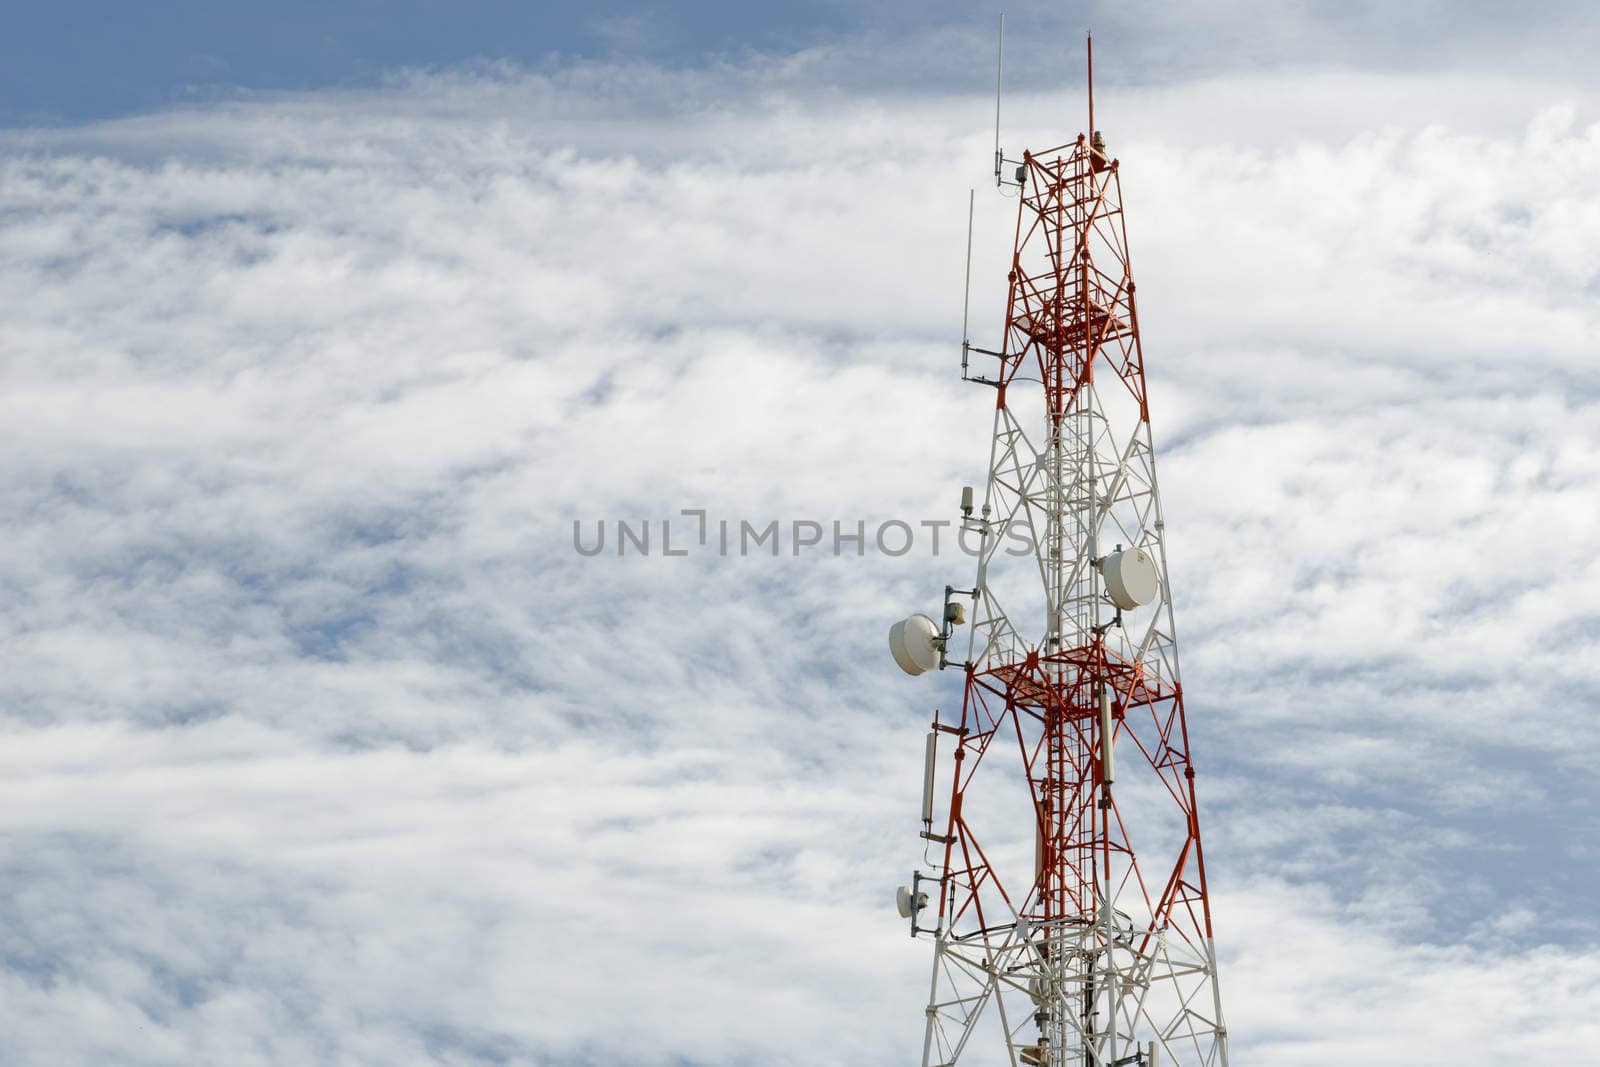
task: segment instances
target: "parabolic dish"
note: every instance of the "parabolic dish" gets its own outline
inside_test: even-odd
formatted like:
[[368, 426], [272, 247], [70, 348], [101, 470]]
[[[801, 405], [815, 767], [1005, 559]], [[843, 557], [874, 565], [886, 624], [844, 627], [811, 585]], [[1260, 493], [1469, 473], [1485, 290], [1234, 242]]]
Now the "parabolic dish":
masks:
[[936, 643], [940, 631], [933, 620], [924, 614], [918, 613], [892, 626], [889, 635], [890, 650], [896, 662], [907, 674], [915, 676], [938, 667], [940, 662], [940, 651]]
[[1131, 610], [1152, 602], [1159, 593], [1159, 575], [1154, 559], [1141, 548], [1129, 548], [1108, 556], [1101, 562], [1101, 571], [1112, 600], [1121, 610]]
[[911, 889], [905, 885], [897, 888], [896, 899], [897, 911], [902, 918], [910, 918], [913, 914]]

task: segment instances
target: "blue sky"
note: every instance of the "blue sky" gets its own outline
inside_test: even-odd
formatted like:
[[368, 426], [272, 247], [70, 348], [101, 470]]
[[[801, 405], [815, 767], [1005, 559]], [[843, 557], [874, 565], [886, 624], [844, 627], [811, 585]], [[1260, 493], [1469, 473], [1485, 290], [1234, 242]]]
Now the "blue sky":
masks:
[[20, 6], [9, 15], [0, 54], [0, 116], [10, 122], [103, 118], [232, 93], [238, 89], [272, 91], [375, 84], [397, 68], [452, 65], [477, 60], [507, 60], [526, 65], [626, 55], [693, 65], [711, 54], [803, 48], [847, 33], [873, 18], [847, 4], [815, 3], [776, 5], [694, 1], [661, 8], [610, 0], [581, 4], [419, 0], [401, 2], [327, 3], [302, 1], [268, 4], [185, 2], [156, 5], [81, 2]]
[[[1015, 205], [986, 191], [991, 114], [988, 12], [811, 6], [545, 9], [417, 5], [230, 9], [29, 8], [0, 61], [0, 593], [0, 1022], [20, 1063], [904, 1063], [918, 1045], [928, 957], [893, 917], [892, 892], [915, 861], [921, 734], [929, 711], [960, 699], [953, 677], [902, 678], [883, 649], [887, 624], [971, 577], [965, 557], [590, 559], [572, 551], [572, 520], [671, 518], [687, 506], [754, 522], [944, 517], [987, 456], [987, 406], [955, 370], [967, 189], [977, 185], [973, 336], [998, 322]], [[1600, 920], [1595, 909], [1599, 583], [1600, 93], [1586, 64], [1595, 31], [1578, 6], [1552, 5], [1502, 26], [1486, 8], [1386, 4], [1323, 16], [1291, 5], [1147, 6], [1094, 11], [1106, 131], [1122, 163], [1223, 978], [1238, 1062], [1413, 1064], [1421, 1047], [1457, 1065], [1591, 1055], [1600, 1044]], [[1080, 12], [1012, 8], [1006, 145], [1056, 144], [1077, 133]]]
[[[1584, 4], [1554, 2], [1522, 7], [1513, 19], [1492, 5], [1431, 3], [1322, 7], [1222, 5], [1189, 11], [1156, 4], [847, 3], [840, 0], [771, 4], [694, 0], [668, 5], [602, 0], [591, 3], [518, 3], [507, 0], [237, 4], [191, 0], [151, 6], [77, 1], [19, 6], [9, 13], [0, 51], [0, 124], [51, 124], [112, 117], [241, 94], [379, 85], [398, 70], [498, 60], [550, 70], [581, 61], [648, 61], [682, 68], [868, 42], [874, 46], [843, 76], [883, 88], [981, 88], [990, 74], [985, 40], [999, 11], [1011, 10], [1015, 85], [1048, 87], [1081, 31], [1092, 27], [1118, 62], [1102, 71], [1108, 81], [1155, 83], [1220, 71], [1273, 69], [1456, 70], [1587, 81], [1586, 49], [1598, 32]], [[908, 58], [904, 45], [913, 39], [930, 44]]]

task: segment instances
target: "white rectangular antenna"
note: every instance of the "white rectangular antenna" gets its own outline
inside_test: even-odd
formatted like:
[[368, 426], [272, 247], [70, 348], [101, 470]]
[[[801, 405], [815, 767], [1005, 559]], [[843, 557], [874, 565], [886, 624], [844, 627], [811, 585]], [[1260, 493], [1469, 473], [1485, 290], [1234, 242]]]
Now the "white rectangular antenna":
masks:
[[1109, 694], [1102, 687], [1098, 693], [1101, 759], [1103, 791], [1108, 795], [1115, 778], [1114, 769], [1114, 724]]
[[931, 825], [933, 816], [934, 786], [936, 763], [937, 733], [930, 730], [925, 743], [925, 771], [922, 800], [922, 822]]

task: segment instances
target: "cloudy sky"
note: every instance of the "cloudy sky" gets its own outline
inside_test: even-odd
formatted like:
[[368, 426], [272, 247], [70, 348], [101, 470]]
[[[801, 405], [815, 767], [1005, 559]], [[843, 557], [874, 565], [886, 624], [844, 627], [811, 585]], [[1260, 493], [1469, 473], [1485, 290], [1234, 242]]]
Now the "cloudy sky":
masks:
[[[892, 893], [917, 861], [921, 736], [932, 709], [959, 703], [959, 677], [904, 678], [886, 656], [887, 624], [972, 576], [959, 553], [791, 550], [795, 525], [952, 518], [961, 486], [984, 476], [991, 397], [958, 381], [967, 189], [977, 186], [973, 340], [998, 341], [1014, 204], [989, 189], [993, 11], [965, 5], [516, 4], [330, 4], [31, 5], [0, 41], [0, 593], [0, 1029], [13, 1064], [898, 1064], [919, 1054], [928, 954], [893, 914]], [[1012, 5], [1006, 146], [1057, 145], [1081, 129], [1081, 30], [1095, 26], [1100, 124], [1122, 162], [1227, 1011], [1238, 1064], [1600, 1063], [1600, 758], [1590, 726], [1600, 699], [1600, 111], [1596, 18], [1582, 6], [1353, 5], [1333, 16], [1266, 0], [1212, 7]], [[782, 528], [781, 555], [719, 553], [718, 522]], [[652, 528], [651, 555], [616, 555], [616, 520]], [[592, 558], [573, 548], [603, 520], [614, 540]]]

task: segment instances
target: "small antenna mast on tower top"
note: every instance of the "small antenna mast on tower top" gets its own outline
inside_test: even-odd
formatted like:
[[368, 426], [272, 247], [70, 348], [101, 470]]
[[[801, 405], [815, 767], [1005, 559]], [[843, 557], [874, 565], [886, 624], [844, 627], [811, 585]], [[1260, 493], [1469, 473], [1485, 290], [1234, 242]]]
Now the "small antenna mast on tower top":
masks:
[[1087, 132], [1092, 140], [1095, 133], [1093, 79], [1092, 33], [1086, 33], [1087, 74], [1088, 124]]

